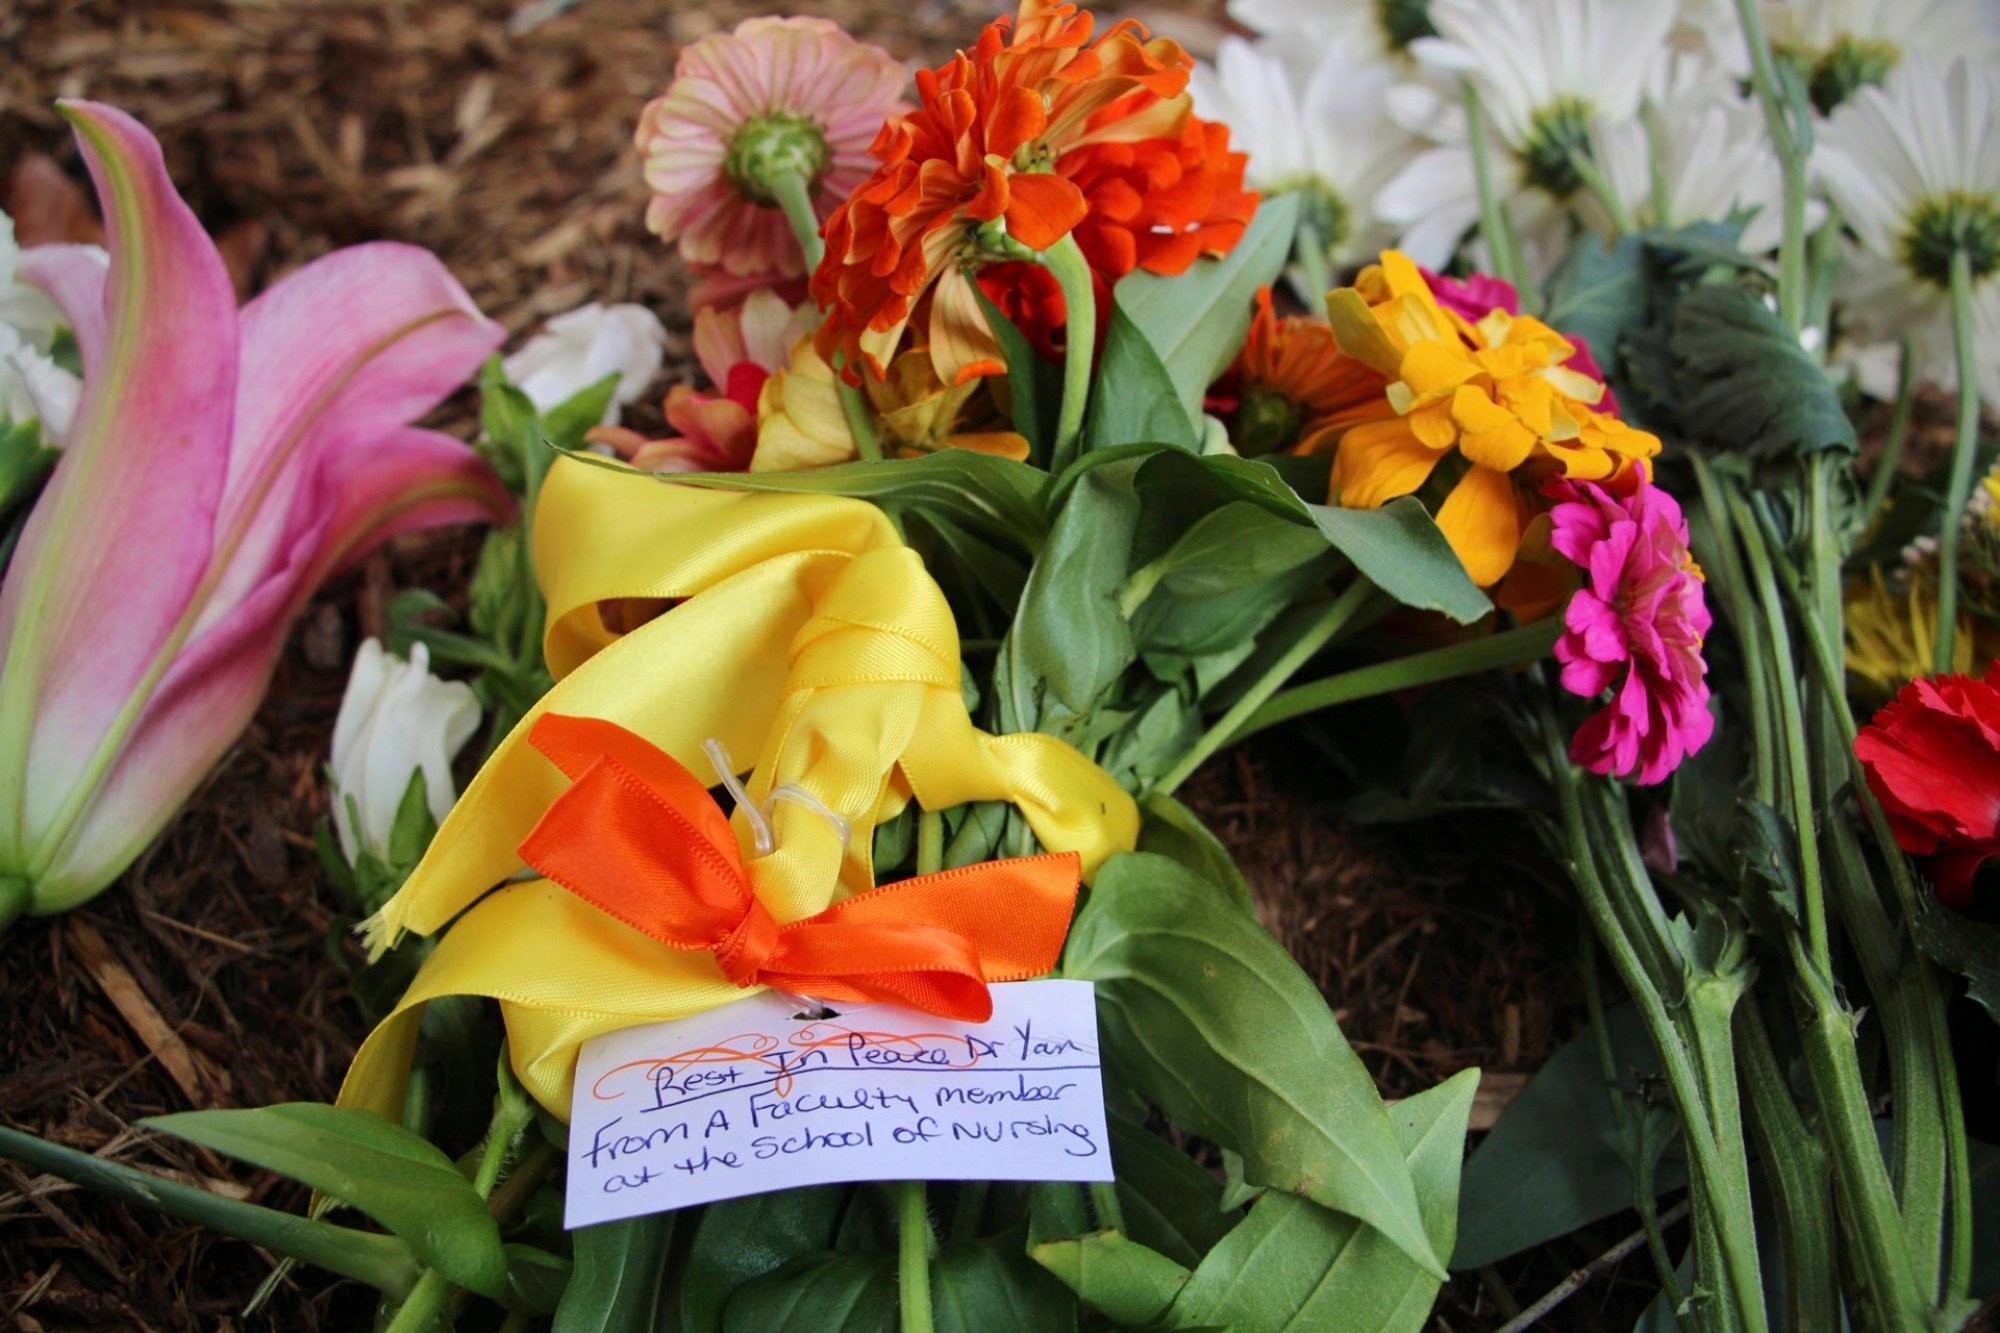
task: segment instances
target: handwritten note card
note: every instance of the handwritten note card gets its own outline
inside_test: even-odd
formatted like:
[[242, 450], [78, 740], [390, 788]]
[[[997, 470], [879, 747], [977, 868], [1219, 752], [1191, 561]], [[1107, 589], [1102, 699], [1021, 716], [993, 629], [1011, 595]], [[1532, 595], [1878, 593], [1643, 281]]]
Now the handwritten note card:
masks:
[[893, 1006], [854, 1006], [831, 1018], [800, 1022], [798, 1002], [769, 991], [690, 1019], [631, 1028], [593, 1039], [581, 1048], [571, 1117], [566, 1222], [570, 1228], [801, 1185], [874, 1180], [1110, 1181], [1111, 1176], [1092, 989], [1087, 982], [1049, 980], [992, 985], [993, 1017], [986, 1023], [963, 1023]]

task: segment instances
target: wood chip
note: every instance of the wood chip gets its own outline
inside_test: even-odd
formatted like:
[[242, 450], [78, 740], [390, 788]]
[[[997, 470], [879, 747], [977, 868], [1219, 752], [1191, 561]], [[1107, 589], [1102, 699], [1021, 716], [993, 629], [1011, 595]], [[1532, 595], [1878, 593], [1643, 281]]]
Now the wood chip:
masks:
[[72, 917], [67, 928], [72, 951], [130, 1027], [161, 1064], [194, 1108], [207, 1108], [214, 1104], [210, 1088], [224, 1086], [223, 1075], [195, 1053], [164, 1019], [127, 968], [115, 956], [101, 934], [82, 918]]

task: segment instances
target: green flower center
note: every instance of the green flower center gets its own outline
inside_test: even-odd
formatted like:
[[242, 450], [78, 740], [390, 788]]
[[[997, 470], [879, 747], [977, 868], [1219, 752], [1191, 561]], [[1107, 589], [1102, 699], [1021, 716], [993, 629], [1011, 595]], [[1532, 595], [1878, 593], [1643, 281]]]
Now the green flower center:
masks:
[[779, 202], [769, 183], [780, 175], [798, 175], [811, 187], [815, 186], [831, 161], [831, 149], [820, 126], [810, 118], [794, 112], [778, 112], [746, 122], [731, 140], [723, 166], [730, 180], [745, 197], [765, 207], [776, 207]]
[[1296, 442], [1304, 419], [1303, 409], [1291, 399], [1266, 389], [1252, 388], [1245, 391], [1238, 410], [1235, 424], [1234, 441], [1243, 456], [1256, 456], [1289, 450]]
[[1956, 191], [1923, 202], [1911, 214], [1900, 242], [1901, 260], [1908, 270], [1941, 287], [1949, 287], [1952, 256], [1959, 251], [1965, 252], [1975, 284], [2000, 269], [2000, 198]]
[[1376, 0], [1377, 17], [1391, 51], [1402, 52], [1417, 39], [1439, 35], [1429, 17], [1428, 10], [1429, 0]]
[[1900, 49], [1887, 41], [1861, 41], [1844, 35], [1809, 68], [1808, 87], [1812, 101], [1822, 115], [1828, 114], [1862, 86], [1880, 84], [1901, 59]]
[[1564, 96], [1535, 112], [1523, 154], [1526, 181], [1560, 200], [1568, 198], [1583, 184], [1573, 163], [1573, 154], [1588, 156], [1590, 152], [1589, 129], [1592, 112], [1590, 106], [1579, 98]]
[[1275, 182], [1266, 193], [1272, 197], [1288, 194], [1300, 200], [1299, 228], [1303, 232], [1307, 227], [1331, 261], [1348, 238], [1351, 226], [1351, 211], [1345, 200], [1324, 180], [1315, 176], [1298, 176]]

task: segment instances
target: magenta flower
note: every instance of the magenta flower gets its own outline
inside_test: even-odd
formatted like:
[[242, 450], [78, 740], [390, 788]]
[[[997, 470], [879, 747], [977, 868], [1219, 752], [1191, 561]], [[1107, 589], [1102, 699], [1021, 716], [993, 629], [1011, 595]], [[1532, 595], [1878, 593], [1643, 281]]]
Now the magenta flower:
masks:
[[1630, 496], [1617, 497], [1594, 483], [1557, 480], [1545, 492], [1557, 501], [1551, 512], [1553, 548], [1581, 570], [1584, 582], [1565, 610], [1565, 631], [1554, 647], [1565, 689], [1592, 700], [1612, 689], [1612, 699], [1577, 730], [1569, 750], [1572, 760], [1592, 771], [1649, 784], [1660, 782], [1708, 739], [1713, 729], [1702, 644], [1712, 620], [1705, 604], [1702, 575], [1689, 554], [1687, 528], [1677, 503], [1664, 491], [1643, 480]]
[[81, 344], [85, 384], [76, 424], [51, 481], [27, 521], [0, 593], [0, 928], [24, 912], [51, 913], [80, 903], [111, 882], [153, 838], [247, 725], [260, 702], [294, 616], [325, 577], [387, 537], [422, 526], [505, 517], [510, 501], [488, 468], [462, 442], [409, 425], [467, 379], [503, 337], [430, 253], [403, 245], [354, 246], [305, 266], [238, 311], [222, 259], [168, 179], [157, 143], [134, 119], [108, 106], [65, 102], [106, 216], [109, 268], [78, 247], [46, 246], [27, 252], [23, 271], [61, 304]]
[[645, 107], [634, 137], [654, 196], [646, 212], [647, 227], [666, 241], [678, 241], [684, 259], [739, 275], [802, 275], [807, 264], [780, 204], [781, 178], [799, 192], [797, 199], [823, 220], [876, 166], [867, 150], [890, 115], [903, 109], [899, 97], [909, 75], [886, 51], [857, 41], [825, 19], [760, 17], [744, 20], [732, 32], [707, 35], [681, 52], [670, 89]]

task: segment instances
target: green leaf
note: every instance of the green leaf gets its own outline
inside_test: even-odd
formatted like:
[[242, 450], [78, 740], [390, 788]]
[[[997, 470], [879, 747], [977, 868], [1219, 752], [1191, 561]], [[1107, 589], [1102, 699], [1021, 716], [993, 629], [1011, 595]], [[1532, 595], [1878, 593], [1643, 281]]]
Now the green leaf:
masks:
[[1921, 950], [1942, 967], [1967, 979], [1969, 996], [1986, 1010], [1990, 1016], [2000, 1021], [2000, 928], [1928, 901], [1914, 921], [1914, 934]]
[[1176, 597], [1191, 598], [1228, 594], [1276, 578], [1323, 553], [1327, 541], [1318, 531], [1246, 501], [1231, 501], [1201, 516], [1166, 552], [1132, 576]]
[[1020, 1227], [1003, 1235], [943, 1246], [933, 1260], [930, 1269], [934, 1333], [1014, 1333], [1018, 1330], [1032, 1330], [1036, 1333], [1062, 1333], [1076, 1328], [1076, 1302], [1069, 1288], [1031, 1260], [1023, 1246]]
[[60, 451], [43, 445], [39, 424], [33, 419], [12, 423], [4, 414], [0, 414], [0, 515], [4, 515], [32, 499], [60, 456]]
[[1372, 1079], [1345, 1040], [1320, 993], [1279, 944], [1241, 910], [1173, 860], [1132, 852], [1108, 860], [1074, 926], [1065, 956], [1064, 976], [1095, 981], [1106, 1057], [1115, 1072], [1189, 1131], [1243, 1153], [1252, 1179], [1360, 1217], [1441, 1278], [1442, 1265], [1424, 1231], [1411, 1177]]
[[1610, 245], [1586, 232], [1550, 278], [1550, 299], [1544, 322], [1566, 335], [1584, 340], [1607, 378], [1616, 377], [1625, 333], [1647, 317], [1649, 292], [1642, 237], [1628, 234]]
[[413, 770], [398, 805], [388, 840], [389, 859], [392, 865], [406, 871], [414, 867], [424, 854], [436, 832], [437, 823], [429, 807], [427, 782], [421, 767]]
[[504, 1248], [507, 1265], [506, 1281], [512, 1304], [539, 1316], [557, 1313], [573, 1273], [571, 1261], [533, 1246], [522, 1244], [508, 1244]]
[[1170, 857], [1194, 874], [1223, 890], [1229, 897], [1247, 909], [1251, 903], [1250, 889], [1235, 861], [1217, 837], [1187, 807], [1169, 794], [1154, 793], [1141, 800], [1142, 825], [1136, 850]]
[[[1562, 1236], [1634, 1205], [1634, 1171], [1622, 1154], [1594, 1038], [1587, 1030], [1552, 1056], [1511, 1104], [1465, 1165], [1453, 1266], [1465, 1270], [1477, 1268]], [[1636, 1011], [1627, 1003], [1606, 1010], [1606, 1025], [1620, 1077], [1633, 1082], [1657, 1075], [1658, 1063]], [[1677, 1148], [1655, 1168], [1655, 1185], [1662, 1193], [1685, 1184], [1685, 1170]]]
[[369, 1215], [409, 1245], [421, 1260], [456, 1285], [500, 1301], [507, 1294], [507, 1266], [498, 1229], [483, 1200], [445, 1154], [422, 1138], [372, 1112], [303, 1101], [252, 1109], [195, 1111], [148, 1118], [140, 1124], [298, 1180]]
[[0, 1125], [0, 1154], [131, 1206], [154, 1209], [178, 1219], [251, 1242], [273, 1252], [367, 1284], [400, 1301], [418, 1281], [420, 1267], [410, 1245], [394, 1237], [336, 1225], [240, 1201], [35, 1138]]
[[1182, 1265], [1193, 1267], [1240, 1218], [1240, 1213], [1223, 1207], [1222, 1188], [1214, 1176], [1189, 1156], [1126, 1117], [1113, 1112], [1107, 1120], [1118, 1180], [1116, 1186], [1127, 1237]]
[[1739, 287], [1715, 285], [1691, 290], [1677, 302], [1672, 312], [1670, 346], [1677, 365], [1681, 401], [1679, 415], [1683, 428], [1694, 437], [1716, 446], [1760, 458], [1833, 449], [1854, 453], [1858, 447], [1855, 432], [1821, 366], [1802, 348], [1795, 333], [1753, 293]]
[[[1034, 557], [1040, 550], [1048, 528], [1042, 510], [1048, 474], [1026, 464], [965, 449], [947, 449], [916, 458], [846, 463], [806, 472], [712, 473], [674, 474], [672, 482], [725, 489], [839, 495], [868, 500], [894, 516], [914, 513], [932, 521], [953, 523], [968, 532]], [[655, 480], [645, 474], [633, 473], [636, 484]]]
[[[1113, 290], [1114, 306], [1147, 341], [1167, 374], [1187, 422], [1200, 423], [1205, 392], [1233, 361], [1247, 336], [1256, 291], [1275, 282], [1290, 255], [1297, 224], [1298, 198], [1290, 195], [1264, 201], [1241, 239], [1224, 258], [1198, 260], [1180, 275], [1162, 276], [1138, 270], [1121, 279]], [[1118, 385], [1120, 396], [1137, 387], [1110, 375], [1108, 366], [1097, 382]]]
[[1062, 369], [1046, 359], [1031, 346], [1027, 339], [974, 282], [973, 289], [1003, 354], [1008, 370], [1007, 379], [1008, 407], [1013, 426], [1030, 444], [1031, 458], [1046, 460], [1052, 448], [1060, 408]]
[[834, 1254], [804, 1261], [744, 1285], [729, 1300], [721, 1326], [726, 1333], [775, 1333], [780, 1330], [813, 1330], [817, 1333], [895, 1333], [898, 1323], [894, 1259], [885, 1255]]
[[1352, 562], [1357, 570], [1402, 604], [1423, 610], [1437, 611], [1462, 624], [1474, 623], [1492, 612], [1492, 603], [1473, 582], [1433, 519], [1415, 498], [1404, 497], [1372, 510], [1310, 505], [1312, 516], [1329, 542]]
[[829, 1249], [833, 1244], [850, 1190], [843, 1187], [816, 1187], [794, 1189], [717, 1202], [703, 1209], [688, 1256], [681, 1292], [682, 1324], [689, 1333], [710, 1333], [725, 1326], [725, 1304], [736, 1289], [802, 1257]]
[[661, 1290], [677, 1215], [671, 1211], [572, 1230], [573, 1274], [557, 1308], [551, 1333], [653, 1333], [668, 1326], [661, 1313], [671, 1294]]
[[1197, 449], [1202, 437], [1198, 416], [1185, 408], [1172, 374], [1158, 350], [1124, 310], [1114, 302], [1093, 379], [1096, 384], [1117, 385], [1117, 393], [1093, 393], [1079, 444], [1086, 457], [1097, 450], [1138, 443], [1164, 445], [1190, 451]]
[[[1318, 1328], [1386, 1333], [1424, 1328], [1441, 1282], [1376, 1230], [1296, 1196], [1272, 1192], [1254, 1204], [1248, 1219], [1223, 1239], [1196, 1270], [1173, 1307], [1168, 1327], [1223, 1326], [1241, 1333]], [[1452, 1253], [1459, 1170], [1468, 1119], [1478, 1080], [1477, 1070], [1466, 1070], [1439, 1086], [1399, 1103], [1392, 1111], [1396, 1140], [1418, 1187], [1426, 1233], [1437, 1254]]]
[[547, 443], [563, 450], [583, 446], [585, 433], [601, 423], [620, 382], [620, 372], [612, 373], [578, 391], [569, 398], [549, 409], [541, 420]]
[[1105, 1231], [1078, 1238], [1048, 1242], [1032, 1248], [1031, 1255], [1093, 1309], [1122, 1325], [1140, 1327], [1154, 1324], [1164, 1316], [1189, 1279], [1191, 1273], [1180, 1264], [1114, 1231]]
[[1048, 544], [1035, 564], [1009, 637], [1010, 650], [1019, 658], [1027, 679], [1040, 683], [1074, 714], [1087, 712], [1133, 659], [1133, 646], [1117, 597], [1125, 578], [1139, 503], [1131, 484], [1140, 457], [1088, 455], [1070, 472], [1075, 479], [1050, 530]]

